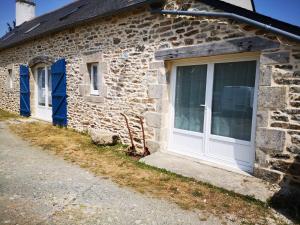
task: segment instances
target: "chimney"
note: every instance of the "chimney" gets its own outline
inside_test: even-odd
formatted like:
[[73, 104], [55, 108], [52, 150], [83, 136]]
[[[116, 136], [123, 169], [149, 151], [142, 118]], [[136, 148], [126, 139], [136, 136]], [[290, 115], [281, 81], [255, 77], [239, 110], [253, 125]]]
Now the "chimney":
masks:
[[18, 26], [25, 22], [30, 20], [34, 18], [35, 16], [35, 9], [36, 3], [35, 5], [34, 0], [16, 0], [16, 26]]
[[254, 1], [252, 0], [221, 0], [221, 1], [229, 3], [236, 6], [244, 8], [251, 11], [255, 11]]

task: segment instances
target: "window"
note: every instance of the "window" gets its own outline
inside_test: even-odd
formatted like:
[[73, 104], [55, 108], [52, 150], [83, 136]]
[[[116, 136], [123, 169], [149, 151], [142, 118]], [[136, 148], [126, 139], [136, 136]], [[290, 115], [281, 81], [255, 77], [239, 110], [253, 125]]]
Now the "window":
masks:
[[12, 69], [8, 69], [8, 84], [10, 89], [14, 88], [13, 87], [13, 78]]
[[90, 94], [93, 95], [99, 95], [99, 81], [100, 81], [99, 77], [100, 73], [99, 75], [99, 70], [98, 63], [92, 63], [94, 64], [90, 64], [89, 73], [90, 71]]

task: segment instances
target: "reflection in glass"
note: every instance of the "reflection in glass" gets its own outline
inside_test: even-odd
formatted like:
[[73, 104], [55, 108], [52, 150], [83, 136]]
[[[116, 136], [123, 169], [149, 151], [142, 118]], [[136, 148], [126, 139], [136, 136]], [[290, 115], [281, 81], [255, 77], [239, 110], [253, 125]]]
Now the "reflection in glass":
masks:
[[241, 140], [250, 141], [251, 139], [252, 116], [256, 68], [256, 61], [249, 61], [245, 62], [222, 63], [215, 64], [214, 75], [213, 98], [212, 111], [212, 120], [211, 133], [215, 135], [229, 137]]
[[176, 87], [175, 100], [175, 128], [190, 131], [198, 132], [203, 133], [203, 129], [205, 108], [203, 105], [205, 104], [206, 83], [207, 71], [207, 65], [198, 65], [194, 66], [183, 66], [177, 67]]
[[38, 105], [43, 106], [45, 106], [45, 93], [46, 95], [45, 90], [45, 69], [43, 68], [38, 68]]
[[92, 69], [93, 73], [93, 90], [99, 90], [98, 87], [98, 68], [95, 64], [93, 67], [93, 71]]

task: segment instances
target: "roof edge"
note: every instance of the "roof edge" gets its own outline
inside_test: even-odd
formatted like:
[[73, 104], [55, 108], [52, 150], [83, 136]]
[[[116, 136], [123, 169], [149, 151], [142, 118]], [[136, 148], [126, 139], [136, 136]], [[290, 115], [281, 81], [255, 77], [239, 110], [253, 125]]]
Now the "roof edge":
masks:
[[[35, 36], [26, 38], [18, 42], [14, 43], [12, 43], [3, 47], [0, 47], [0, 51], [14, 47], [27, 42], [33, 40], [44, 37], [44, 36], [59, 32], [65, 29], [69, 29], [73, 27], [79, 26], [88, 22], [94, 21], [98, 19], [110, 16], [112, 16], [118, 13], [123, 13], [130, 9], [132, 9], [148, 5], [156, 4], [157, 3], [161, 3], [161, 0], [149, 0], [145, 2], [140, 2], [111, 12], [105, 13], [101, 15], [96, 16], [80, 21], [75, 22], [56, 28], [52, 29], [40, 34], [38, 34]], [[75, 3], [76, 2], [72, 2], [58, 9], [51, 11], [54, 12], [60, 9]], [[47, 14], [49, 14], [52, 12], [48, 13], [47, 13], [40, 16], [41, 17]], [[2, 38], [7, 35], [10, 33], [6, 33]], [[34, 18], [34, 19], [29, 22], [33, 22], [36, 18]]]
[[267, 25], [273, 26], [277, 28], [300, 36], [300, 27], [296, 25], [291, 24], [265, 15], [236, 6], [229, 3], [217, 0], [196, 0], [203, 3], [214, 7], [225, 11], [234, 13], [257, 21], [263, 23]]

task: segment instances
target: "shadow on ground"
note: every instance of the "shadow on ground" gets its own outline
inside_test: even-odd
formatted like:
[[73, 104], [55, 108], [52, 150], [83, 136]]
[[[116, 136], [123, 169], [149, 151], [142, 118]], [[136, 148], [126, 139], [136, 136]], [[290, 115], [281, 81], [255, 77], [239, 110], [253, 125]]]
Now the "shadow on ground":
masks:
[[300, 154], [297, 154], [293, 163], [286, 170], [287, 174], [283, 178], [280, 184], [281, 188], [270, 200], [270, 203], [273, 208], [278, 211], [297, 224], [300, 224], [300, 175], [300, 161]]

